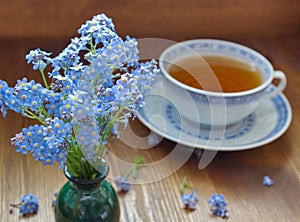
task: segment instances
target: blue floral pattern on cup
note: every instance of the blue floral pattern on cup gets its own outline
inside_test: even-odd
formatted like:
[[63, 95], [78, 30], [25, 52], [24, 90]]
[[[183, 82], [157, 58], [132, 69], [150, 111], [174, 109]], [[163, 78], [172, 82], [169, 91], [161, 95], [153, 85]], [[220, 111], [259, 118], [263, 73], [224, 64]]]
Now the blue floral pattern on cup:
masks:
[[[235, 43], [221, 40], [207, 39], [200, 39], [196, 40], [191, 40], [175, 44], [164, 50], [160, 57], [159, 65], [162, 73], [167, 81], [163, 87], [164, 93], [176, 104], [182, 104], [179, 108], [179, 112], [186, 118], [191, 121], [209, 125], [219, 126], [232, 124], [241, 120], [252, 113], [262, 99], [262, 97], [269, 98], [278, 94], [286, 86], [286, 78], [284, 73], [274, 70], [270, 62], [263, 56], [254, 50], [242, 45]], [[205, 60], [201, 57], [205, 55], [209, 55], [228, 56], [247, 63], [259, 70], [263, 78], [262, 84], [255, 88], [245, 91], [229, 93], [215, 92], [205, 90], [201, 90], [184, 84], [173, 78], [168, 72], [169, 66], [179, 61], [191, 57], [198, 57], [205, 65]], [[272, 94], [269, 93], [273, 78], [279, 78], [278, 90]], [[213, 70], [207, 65], [207, 70], [213, 75]]]

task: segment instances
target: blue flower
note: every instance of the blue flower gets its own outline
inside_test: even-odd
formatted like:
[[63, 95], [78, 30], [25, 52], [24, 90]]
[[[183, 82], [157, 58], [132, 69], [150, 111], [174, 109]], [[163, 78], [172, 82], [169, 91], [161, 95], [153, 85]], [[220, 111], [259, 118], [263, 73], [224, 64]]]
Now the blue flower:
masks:
[[73, 101], [69, 99], [66, 99], [61, 101], [61, 105], [59, 107], [59, 113], [70, 113], [72, 112], [74, 107], [71, 105], [73, 105]]
[[28, 142], [29, 141], [25, 140], [23, 141], [19, 144], [18, 145], [17, 150], [16, 148], [16, 152], [21, 152], [22, 154], [26, 154], [31, 151], [31, 147]]
[[8, 94], [10, 94], [10, 98], [4, 98], [7, 100], [9, 99], [13, 102], [8, 106], [11, 110], [14, 106], [17, 110], [21, 107], [25, 107], [32, 110], [32, 111], [36, 111], [41, 107], [43, 103], [42, 96], [43, 87], [39, 83], [35, 83], [34, 79], [28, 82], [26, 78], [21, 79], [23, 80], [18, 80], [16, 86], [14, 87], [14, 91], [12, 91]]
[[119, 191], [123, 191], [125, 192], [129, 191], [131, 185], [127, 178], [128, 177], [121, 176], [119, 176], [115, 178], [114, 181], [119, 189]]
[[15, 137], [11, 138], [11, 144], [17, 146], [22, 142], [23, 142], [24, 138], [23, 133], [21, 132], [17, 134], [16, 133]]
[[139, 59], [138, 53], [139, 53], [137, 46], [138, 44], [135, 38], [131, 38], [128, 36], [126, 36], [125, 46], [126, 60], [128, 64], [129, 65], [131, 66], [135, 64]]
[[271, 186], [275, 183], [274, 182], [269, 176], [264, 176], [263, 179], [263, 183], [262, 181], [263, 185], [267, 186]]
[[87, 155], [88, 155], [90, 160], [91, 160], [97, 157], [93, 152], [95, 149], [95, 147], [99, 147], [101, 143], [99, 142], [101, 141], [100, 134], [100, 129], [95, 120], [89, 116], [77, 122], [76, 126], [75, 124], [76, 129], [76, 133], [75, 135], [79, 146], [86, 151]]
[[[32, 64], [34, 70], [39, 70], [42, 78], [43, 84], [24, 78], [18, 81], [14, 87], [9, 87], [5, 81], [0, 80], [0, 109], [4, 117], [8, 110], [12, 110], [40, 123], [40, 125], [36, 125], [25, 128], [11, 139], [11, 143], [17, 147], [16, 151], [25, 154], [31, 154], [36, 160], [41, 162], [45, 165], [51, 165], [55, 162], [59, 162], [59, 168], [66, 164], [82, 178], [91, 179], [95, 173], [95, 169], [90, 165], [91, 161], [102, 159], [106, 153], [105, 146], [112, 137], [112, 134], [118, 138], [120, 126], [127, 127], [129, 118], [135, 118], [137, 109], [144, 105], [144, 95], [148, 94], [157, 71], [157, 64], [154, 60], [139, 64], [139, 53], [136, 39], [128, 37], [124, 40], [117, 34], [112, 20], [102, 13], [95, 16], [82, 25], [78, 32], [81, 36], [73, 38], [69, 44], [55, 57], [50, 57], [51, 54], [40, 49], [32, 50], [26, 56], [27, 62]], [[79, 159], [81, 163], [73, 163]], [[45, 74], [46, 69], [49, 79]]]
[[79, 53], [81, 49], [76, 47], [74, 47], [74, 41], [72, 45], [72, 43], [67, 46], [60, 54], [51, 60], [51, 64], [53, 68], [52, 72], [49, 73], [49, 77], [51, 77], [52, 78], [60, 75], [64, 77], [64, 76], [68, 76], [69, 71], [70, 67], [76, 67], [80, 62], [80, 58]]
[[224, 218], [228, 217], [227, 214], [227, 210], [226, 208], [227, 204], [224, 199], [224, 196], [221, 194], [213, 194], [209, 200], [208, 199], [208, 203], [212, 206], [210, 206], [210, 209], [213, 214], [221, 217]]
[[34, 144], [34, 149], [32, 151], [32, 155], [35, 159], [35, 160], [43, 162], [45, 155], [47, 155], [47, 145], [45, 141], [43, 139], [42, 141], [38, 141], [40, 142]]
[[56, 95], [58, 96], [54, 96], [56, 97], [48, 101], [49, 102], [45, 104], [45, 108], [47, 109], [49, 115], [52, 115], [52, 113], [54, 117], [59, 117], [61, 115], [60, 108], [62, 106], [62, 102], [61, 98], [58, 97], [61, 95]]
[[52, 124], [50, 125], [52, 129], [51, 134], [52, 136], [53, 134], [57, 137], [59, 137], [63, 138], [68, 136], [71, 135], [72, 131], [72, 127], [70, 123], [66, 123], [62, 120], [56, 117], [53, 120]]
[[23, 215], [34, 214], [38, 212], [39, 205], [38, 200], [38, 199], [35, 195], [31, 194], [29, 194], [21, 197], [21, 203], [19, 209], [19, 213]]
[[191, 210], [195, 209], [197, 202], [198, 204], [199, 198], [195, 191], [193, 189], [191, 193], [184, 193], [181, 195], [181, 199], [185, 207], [186, 208]]
[[88, 49], [86, 45], [89, 43], [90, 39], [91, 38], [83, 37], [79, 37], [81, 38], [76, 37], [72, 39], [71, 40], [71, 44], [70, 42], [69, 48], [75, 51], [76, 51], [80, 52], [79, 51]]
[[60, 149], [57, 149], [55, 153], [54, 154], [53, 158], [54, 158], [56, 162], [60, 163], [58, 167], [58, 169], [59, 169], [63, 168], [66, 162], [67, 156], [67, 154], [69, 150], [67, 149], [63, 149], [62, 147], [63, 145], [62, 144], [64, 143], [60, 144]]
[[17, 134], [11, 139], [11, 143], [17, 147], [16, 151], [25, 154], [31, 153], [34, 158], [38, 161], [41, 161], [45, 165], [52, 165], [55, 161], [60, 163], [59, 168], [63, 166], [66, 160], [66, 156], [68, 151], [68, 147], [65, 140], [70, 136], [71, 132], [71, 127], [69, 123], [65, 123], [61, 120], [55, 118], [51, 120], [48, 126], [38, 125], [30, 126], [27, 128], [23, 128], [21, 133]]
[[5, 84], [2, 82], [0, 86], [1, 87], [0, 89], [2, 105], [1, 109], [3, 117], [4, 116], [6, 115], [6, 109], [9, 109], [14, 111], [18, 113], [22, 113], [23, 114], [24, 112], [21, 107], [21, 106], [18, 102], [15, 95], [15, 91], [13, 88], [9, 87]]
[[151, 83], [153, 82], [154, 78], [158, 72], [157, 66], [157, 62], [154, 60], [152, 60], [150, 61], [139, 65], [139, 69], [134, 70], [133, 74], [138, 81], [138, 86], [143, 94], [148, 94], [151, 88]]
[[86, 37], [86, 36], [90, 36], [92, 35], [97, 41], [95, 42], [102, 42], [106, 40], [109, 40], [109, 37], [116, 35], [115, 29], [111, 19], [107, 17], [107, 16], [103, 14], [101, 14], [94, 16], [93, 19], [88, 21], [84, 24], [81, 27], [78, 31], [79, 34]]
[[33, 64], [33, 69], [35, 70], [39, 69], [43, 70], [51, 60], [49, 57], [52, 54], [41, 50], [39, 48], [35, 50], [31, 50], [29, 54], [26, 55], [26, 59], [28, 64], [31, 63]]
[[114, 76], [111, 72], [111, 67], [107, 65], [106, 64], [106, 59], [105, 57], [101, 55], [101, 56], [98, 55], [97, 57], [92, 60], [90, 67], [85, 70], [86, 71], [84, 75], [85, 76], [89, 76], [89, 79], [94, 79], [96, 82], [98, 86], [106, 87], [110, 87], [113, 85], [113, 81], [112, 80]]

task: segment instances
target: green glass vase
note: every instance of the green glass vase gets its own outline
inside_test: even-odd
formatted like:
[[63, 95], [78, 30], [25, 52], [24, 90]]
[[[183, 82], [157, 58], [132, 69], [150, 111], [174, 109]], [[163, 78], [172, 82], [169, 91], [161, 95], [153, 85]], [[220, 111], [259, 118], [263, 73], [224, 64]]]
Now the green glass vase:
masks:
[[63, 186], [57, 196], [55, 210], [55, 216], [56, 222], [115, 222], [119, 221], [120, 214], [120, 210], [118, 198], [116, 193], [114, 189], [110, 183], [105, 179], [108, 173], [109, 169], [108, 165], [105, 166], [105, 171], [103, 174], [99, 174], [94, 180], [82, 180], [75, 178], [68, 172], [67, 167], [65, 168], [64, 172], [69, 181]]

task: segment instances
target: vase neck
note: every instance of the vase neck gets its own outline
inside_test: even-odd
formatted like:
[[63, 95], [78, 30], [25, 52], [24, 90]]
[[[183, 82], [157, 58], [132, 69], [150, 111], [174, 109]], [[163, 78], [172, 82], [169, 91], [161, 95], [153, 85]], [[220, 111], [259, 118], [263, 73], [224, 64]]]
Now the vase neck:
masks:
[[109, 167], [110, 166], [106, 165], [102, 168], [104, 169], [103, 172], [97, 172], [95, 179], [88, 180], [82, 179], [77, 178], [71, 175], [71, 174], [67, 169], [67, 165], [64, 169], [64, 173], [67, 178], [71, 183], [72, 186], [78, 189], [86, 190], [89, 189], [97, 188], [107, 176], [109, 171]]

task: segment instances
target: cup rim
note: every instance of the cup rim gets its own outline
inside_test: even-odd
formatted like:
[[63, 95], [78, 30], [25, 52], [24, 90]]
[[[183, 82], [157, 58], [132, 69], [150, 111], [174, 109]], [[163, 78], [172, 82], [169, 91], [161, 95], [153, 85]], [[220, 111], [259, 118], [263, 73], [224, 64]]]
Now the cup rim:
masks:
[[255, 50], [241, 44], [225, 40], [215, 39], [191, 39], [193, 40], [188, 40], [174, 43], [174, 44], [166, 48], [161, 54], [159, 58], [159, 67], [163, 75], [174, 84], [182, 88], [195, 93], [200, 94], [204, 94], [207, 96], [212, 96], [216, 97], [221, 96], [229, 97], [246, 96], [254, 94], [267, 88], [272, 81], [272, 74], [260, 85], [252, 89], [238, 92], [217, 92], [199, 89], [189, 86], [177, 80], [170, 75], [163, 65], [164, 59], [167, 53], [180, 46], [187, 45], [194, 43], [199, 43], [210, 42], [221, 43], [242, 49], [252, 53], [253, 54], [265, 63], [272, 73], [274, 72], [274, 68], [268, 59], [264, 56]]

